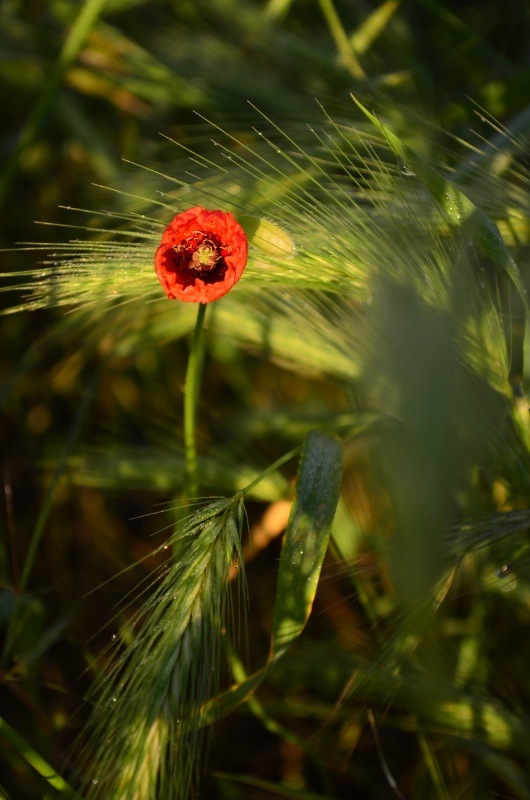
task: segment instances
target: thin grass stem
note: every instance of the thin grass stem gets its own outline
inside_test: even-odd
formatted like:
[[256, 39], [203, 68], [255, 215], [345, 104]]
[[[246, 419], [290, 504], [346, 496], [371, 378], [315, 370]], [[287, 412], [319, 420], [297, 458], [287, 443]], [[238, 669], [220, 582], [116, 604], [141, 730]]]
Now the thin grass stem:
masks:
[[254, 480], [243, 489], [242, 490], [243, 495], [247, 494], [258, 484], [270, 474], [275, 471], [281, 466], [289, 461], [301, 451], [301, 446], [298, 446], [282, 456], [271, 465]]
[[51, 508], [55, 494], [60, 478], [64, 471], [82, 426], [94, 399], [101, 372], [97, 369], [88, 387], [82, 402], [78, 410], [66, 441], [54, 474], [52, 481], [36, 522], [18, 585], [21, 590], [25, 588], [34, 564], [37, 552]]

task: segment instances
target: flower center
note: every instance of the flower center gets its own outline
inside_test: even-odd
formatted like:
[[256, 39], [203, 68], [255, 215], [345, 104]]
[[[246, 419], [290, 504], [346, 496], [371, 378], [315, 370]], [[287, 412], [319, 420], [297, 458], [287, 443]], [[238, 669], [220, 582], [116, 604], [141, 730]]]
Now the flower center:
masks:
[[213, 269], [221, 257], [218, 250], [210, 240], [206, 239], [200, 244], [192, 255], [189, 264], [189, 268], [199, 271], [209, 271]]
[[220, 242], [219, 237], [215, 234], [196, 231], [190, 236], [189, 236], [177, 245], [172, 245], [172, 250], [178, 258], [177, 263], [181, 269], [192, 270], [198, 273], [210, 273], [215, 269], [219, 261], [231, 252], [231, 247], [226, 247]]

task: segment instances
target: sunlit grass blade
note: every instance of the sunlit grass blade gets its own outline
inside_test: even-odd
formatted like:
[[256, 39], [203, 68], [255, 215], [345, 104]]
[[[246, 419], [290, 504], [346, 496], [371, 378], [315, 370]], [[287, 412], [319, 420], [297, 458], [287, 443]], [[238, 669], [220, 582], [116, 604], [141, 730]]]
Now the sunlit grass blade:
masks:
[[60, 794], [67, 796], [71, 800], [79, 800], [78, 796], [60, 774], [21, 736], [3, 719], [0, 718], [0, 737], [9, 743], [9, 746], [14, 748], [25, 760], [49, 785], [53, 789]]
[[360, 81], [366, 79], [366, 74], [358, 60], [352, 44], [347, 35], [334, 5], [333, 0], [319, 0], [319, 4], [324, 18], [337, 47], [342, 62], [348, 69], [355, 80]]
[[398, 9], [400, 4], [400, 0], [387, 0], [374, 9], [358, 26], [350, 36], [350, 41], [354, 52], [358, 55], [362, 55], [366, 53], [384, 30]]
[[310, 613], [339, 497], [343, 466], [342, 461], [343, 457], [341, 445], [334, 439], [313, 430], [307, 437], [301, 459], [301, 467], [297, 484], [296, 495], [282, 547], [271, 637], [271, 660], [277, 659], [302, 632]]
[[[178, 492], [182, 489], [184, 474], [184, 459], [182, 449], [175, 445], [173, 449], [167, 445], [151, 446], [123, 447], [93, 448], [85, 450], [69, 459], [69, 478], [74, 484], [112, 489], [164, 492]], [[252, 465], [233, 460], [226, 453], [211, 450], [206, 454], [199, 454], [198, 465], [203, 490], [209, 492], [217, 491], [226, 494], [243, 490], [258, 470]], [[290, 494], [289, 484], [279, 473], [275, 473], [260, 481], [249, 494], [254, 500], [273, 501]]]

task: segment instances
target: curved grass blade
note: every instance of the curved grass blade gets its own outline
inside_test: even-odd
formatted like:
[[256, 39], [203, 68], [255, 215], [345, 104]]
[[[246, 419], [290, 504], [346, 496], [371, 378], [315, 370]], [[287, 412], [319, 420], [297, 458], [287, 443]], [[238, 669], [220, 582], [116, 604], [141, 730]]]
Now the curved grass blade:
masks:
[[300, 635], [310, 614], [322, 565], [329, 539], [332, 524], [339, 498], [342, 475], [342, 447], [336, 439], [312, 430], [307, 437], [301, 460], [296, 499], [293, 505], [282, 547], [271, 640], [271, 660], [278, 658]]
[[9, 746], [18, 752], [25, 760], [53, 789], [62, 794], [67, 794], [71, 800], [80, 800], [69, 785], [55, 769], [43, 759], [41, 755], [34, 750], [4, 719], [0, 718], [0, 737], [8, 742]]

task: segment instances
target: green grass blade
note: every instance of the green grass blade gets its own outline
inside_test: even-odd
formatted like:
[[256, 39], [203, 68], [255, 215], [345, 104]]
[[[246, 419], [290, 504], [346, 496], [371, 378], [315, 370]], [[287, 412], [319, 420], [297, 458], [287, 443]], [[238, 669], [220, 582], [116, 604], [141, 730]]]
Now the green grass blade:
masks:
[[310, 613], [323, 560], [327, 547], [332, 523], [339, 497], [342, 474], [342, 447], [336, 440], [317, 431], [311, 431], [307, 438], [302, 455], [295, 502], [292, 509], [284, 539], [280, 561], [278, 584], [273, 620], [271, 647], [271, 660], [279, 657], [302, 632]]
[[51, 787], [61, 793], [68, 793], [71, 798], [78, 796], [72, 793], [71, 787], [68, 784], [43, 757], [35, 751], [6, 721], [0, 718], [0, 736], [10, 744], [25, 760], [33, 769], [46, 780]]
[[360, 81], [365, 79], [366, 75], [354, 52], [350, 41], [346, 33], [335, 8], [332, 0], [319, 0], [320, 7], [327, 24], [329, 30], [334, 40], [340, 55], [341, 60], [348, 69], [355, 80]]
[[388, 0], [378, 7], [370, 14], [361, 23], [350, 37], [350, 42], [353, 49], [357, 56], [362, 55], [368, 52], [373, 43], [385, 29], [388, 23], [397, 10], [400, 4], [400, 0]]
[[266, 676], [269, 668], [295, 640], [301, 633], [310, 614], [323, 560], [327, 547], [333, 519], [338, 502], [342, 476], [343, 448], [336, 439], [313, 430], [308, 435], [302, 453], [297, 486], [297, 494], [286, 531], [281, 555], [269, 659], [265, 667], [231, 687], [205, 706], [201, 713], [201, 719], [208, 724], [229, 714], [254, 693]]
[[[254, 693], [249, 696], [247, 701], [249, 710], [260, 722], [266, 730], [283, 741], [300, 747], [313, 764], [319, 774], [320, 780], [325, 789], [331, 793], [333, 789], [328, 776], [327, 771], [321, 758], [309, 741], [300, 736], [294, 731], [286, 727], [270, 714]], [[244, 682], [247, 676], [243, 665], [234, 651], [230, 648], [230, 662], [232, 673], [235, 679]]]
[[95, 373], [79, 408], [63, 449], [53, 477], [52, 482], [40, 511], [32, 536], [22, 571], [19, 583], [20, 588], [25, 588], [29, 579], [35, 560], [37, 552], [51, 508], [61, 475], [65, 471], [68, 459], [77, 440], [78, 436], [95, 396], [101, 373], [99, 368]]

